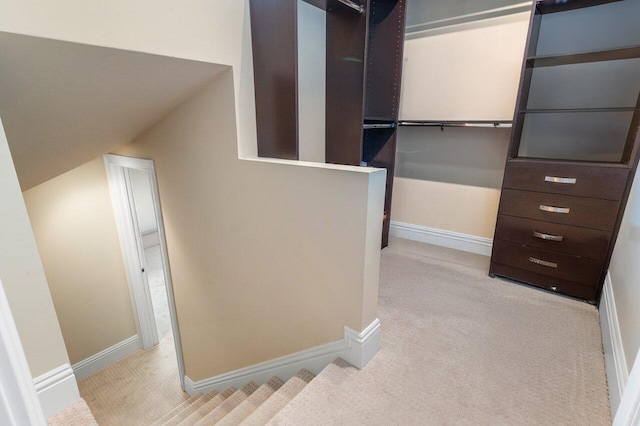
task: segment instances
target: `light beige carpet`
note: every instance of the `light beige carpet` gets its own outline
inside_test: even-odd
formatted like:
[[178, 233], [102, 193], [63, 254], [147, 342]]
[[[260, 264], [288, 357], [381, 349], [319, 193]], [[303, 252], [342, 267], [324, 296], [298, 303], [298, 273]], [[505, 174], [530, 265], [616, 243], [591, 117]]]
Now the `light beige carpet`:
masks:
[[49, 419], [48, 424], [50, 426], [99, 426], [86, 403], [83, 399], [79, 400], [61, 412], [56, 414]]
[[181, 391], [173, 339], [170, 332], [157, 347], [146, 351], [139, 351], [91, 376], [79, 381], [80, 393], [87, 403], [100, 426], [122, 426], [149, 425], [190, 397]]
[[286, 407], [272, 420], [272, 424], [287, 425], [611, 425], [598, 315], [594, 306], [487, 277], [488, 258], [439, 249], [395, 238], [382, 256], [379, 317], [382, 324], [382, 349], [362, 372], [341, 362], [333, 364], [319, 375]]

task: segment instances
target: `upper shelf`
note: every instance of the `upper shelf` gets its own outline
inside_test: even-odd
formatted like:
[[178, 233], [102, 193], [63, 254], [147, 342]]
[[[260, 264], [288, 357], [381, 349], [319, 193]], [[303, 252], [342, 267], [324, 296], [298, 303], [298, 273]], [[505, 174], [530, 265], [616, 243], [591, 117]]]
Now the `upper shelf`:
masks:
[[539, 0], [536, 7], [537, 11], [541, 14], [544, 14], [560, 12], [582, 8], [594, 6], [621, 1], [622, 0], [550, 0]]
[[631, 59], [640, 58], [640, 46], [627, 47], [594, 51], [559, 55], [535, 56], [527, 58], [527, 65], [531, 67], [545, 67], [596, 62]]

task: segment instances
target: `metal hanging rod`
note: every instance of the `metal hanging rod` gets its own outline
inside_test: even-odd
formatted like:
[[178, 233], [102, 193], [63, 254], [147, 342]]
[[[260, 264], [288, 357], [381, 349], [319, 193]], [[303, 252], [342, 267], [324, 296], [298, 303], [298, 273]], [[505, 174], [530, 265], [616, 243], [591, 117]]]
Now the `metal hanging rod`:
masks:
[[459, 127], [482, 128], [512, 128], [512, 121], [400, 121], [399, 126], [411, 126], [434, 127], [439, 127], [442, 131], [446, 127]]
[[357, 11], [361, 14], [365, 12], [365, 7], [351, 0], [337, 0], [341, 3]]
[[388, 129], [395, 128], [397, 124], [393, 123], [366, 123], [363, 125], [363, 129]]

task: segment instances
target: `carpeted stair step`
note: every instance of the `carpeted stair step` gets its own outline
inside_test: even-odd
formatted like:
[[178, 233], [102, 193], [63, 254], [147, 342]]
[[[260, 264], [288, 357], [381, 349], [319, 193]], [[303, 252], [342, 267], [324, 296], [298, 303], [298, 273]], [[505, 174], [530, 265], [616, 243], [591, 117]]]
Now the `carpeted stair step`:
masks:
[[175, 426], [179, 424], [193, 413], [198, 410], [198, 408], [204, 405], [218, 395], [218, 391], [213, 390], [208, 392], [177, 413], [163, 424], [163, 426]]
[[290, 379], [277, 391], [240, 424], [244, 426], [263, 426], [267, 423], [299, 393], [315, 376], [307, 370], [302, 370]]
[[202, 393], [198, 393], [193, 395], [171, 410], [153, 423], [152, 426], [160, 426], [179, 412], [183, 410], [192, 403], [202, 397]]
[[285, 384], [279, 377], [273, 377], [261, 386], [239, 405], [231, 412], [224, 417], [221, 421], [216, 424], [218, 426], [237, 426], [278, 390]]
[[232, 395], [221, 404], [195, 424], [201, 426], [208, 425], [213, 425], [220, 421], [224, 417], [231, 412], [257, 390], [258, 386], [254, 382], [250, 382]]
[[209, 413], [214, 410], [228, 398], [236, 392], [236, 388], [232, 387], [228, 387], [223, 390], [214, 397], [204, 404], [200, 406], [187, 417], [182, 420], [179, 424], [181, 426], [192, 425], [196, 423]]
[[[269, 426], [274, 426], [293, 425], [300, 424], [300, 419], [304, 418], [307, 423], [314, 424], [312, 420], [314, 411], [318, 403], [322, 404], [325, 399], [333, 399], [335, 390], [340, 387], [340, 383], [348, 376], [360, 374], [359, 370], [341, 358], [337, 358], [322, 371], [312, 383], [305, 387], [304, 392], [299, 393], [295, 399], [280, 411], [266, 424]], [[344, 400], [343, 404], [348, 404]], [[403, 424], [407, 423], [399, 422]]]
[[48, 421], [48, 426], [69, 426], [73, 425], [92, 426], [99, 426], [84, 399], [81, 399], [60, 412], [52, 416]]

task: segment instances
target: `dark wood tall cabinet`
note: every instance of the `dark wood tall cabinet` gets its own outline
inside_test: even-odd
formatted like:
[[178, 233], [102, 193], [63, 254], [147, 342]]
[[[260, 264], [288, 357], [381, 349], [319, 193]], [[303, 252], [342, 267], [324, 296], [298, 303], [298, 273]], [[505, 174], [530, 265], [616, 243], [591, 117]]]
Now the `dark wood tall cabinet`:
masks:
[[[309, 3], [326, 11], [326, 162], [338, 164], [387, 168], [387, 182], [383, 222], [383, 247], [388, 244], [395, 157], [406, 13], [406, 0], [304, 0]], [[297, 38], [296, 0], [251, 0], [251, 9], [258, 130], [258, 151], [260, 156], [294, 159], [298, 159], [297, 86]]]
[[388, 242], [396, 147], [406, 14], [406, 0], [367, 0], [362, 14], [336, 0], [328, 0], [327, 5], [327, 60], [326, 161], [330, 163], [371, 166], [387, 169], [387, 181], [384, 212], [382, 246], [386, 247]]
[[638, 162], [640, 117], [640, 27], [636, 22], [640, 12], [640, 0], [543, 0], [534, 2], [511, 143], [507, 161], [492, 253], [490, 275], [502, 276], [594, 303], [598, 302]]

